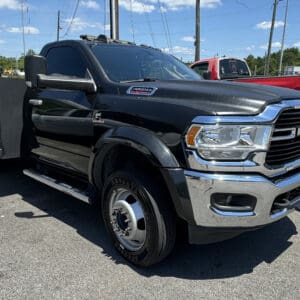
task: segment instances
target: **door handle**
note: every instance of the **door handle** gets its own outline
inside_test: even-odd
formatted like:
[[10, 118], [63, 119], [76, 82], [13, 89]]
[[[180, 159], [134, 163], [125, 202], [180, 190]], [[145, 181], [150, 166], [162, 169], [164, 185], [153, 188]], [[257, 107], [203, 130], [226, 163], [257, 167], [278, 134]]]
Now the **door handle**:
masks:
[[39, 106], [43, 105], [43, 100], [35, 99], [31, 99], [29, 100], [29, 104], [30, 104], [34, 106]]

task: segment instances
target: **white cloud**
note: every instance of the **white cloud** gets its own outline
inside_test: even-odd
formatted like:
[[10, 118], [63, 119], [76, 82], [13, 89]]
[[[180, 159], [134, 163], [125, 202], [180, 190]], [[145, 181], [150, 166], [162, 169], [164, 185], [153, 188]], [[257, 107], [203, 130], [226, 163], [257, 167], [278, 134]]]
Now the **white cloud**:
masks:
[[[146, 13], [150, 13], [156, 9], [159, 10], [160, 8], [162, 12], [165, 12], [169, 10], [178, 10], [195, 6], [195, 0], [160, 0], [161, 7], [159, 7], [157, 0], [132, 0], [132, 11], [141, 14]], [[222, 0], [202, 0], [200, 3], [202, 8], [215, 8], [222, 5]], [[131, 9], [130, 1], [126, 0], [120, 0], [119, 5], [130, 12]]]
[[202, 0], [202, 2], [200, 2], [200, 6], [204, 8], [215, 8], [221, 5], [222, 5], [222, 1], [220, 0]]
[[[160, 0], [161, 5], [164, 5], [167, 9], [172, 10], [177, 10], [195, 6], [195, 0]], [[223, 4], [221, 0], [202, 0], [200, 3], [201, 7], [204, 8], [215, 8]], [[153, 3], [157, 3], [157, 0], [149, 0]]]
[[184, 36], [186, 37], [182, 37], [181, 40], [187, 42], [195, 42], [195, 37], [191, 36]]
[[[191, 36], [185, 36], [181, 38], [181, 41], [187, 42], [191, 42], [194, 43], [195, 41], [195, 37]], [[205, 40], [204, 39], [200, 39], [200, 42], [205, 42]]]
[[[281, 48], [281, 43], [279, 42], [273, 42], [272, 44], [272, 48]], [[267, 50], [268, 49], [268, 45], [263, 45], [259, 47], [262, 49]]]
[[0, 44], [5, 44], [6, 42], [7, 41], [1, 40], [0, 39]]
[[80, 6], [81, 6], [92, 9], [98, 10], [100, 9], [100, 5], [95, 1], [89, 0], [87, 1], [80, 1]]
[[21, 5], [20, 1], [16, 0], [0, 0], [0, 9], [8, 9], [17, 10], [21, 9]]
[[[24, 33], [27, 34], [32, 34], [36, 35], [40, 33], [40, 30], [38, 28], [30, 26], [24, 26]], [[12, 33], [21, 33], [23, 32], [22, 27], [10, 27], [6, 29], [7, 32]]]
[[[261, 29], [266, 30], [271, 28], [271, 22], [267, 21], [263, 21], [263, 22], [256, 24], [256, 28], [259, 29]], [[276, 28], [285, 26], [283, 21], [276, 21], [274, 24], [275, 29]]]
[[298, 42], [297, 42], [292, 46], [300, 48], [300, 41]]
[[[126, 0], [120, 0], [119, 3], [120, 6], [129, 11], [132, 9], [133, 12], [141, 14], [146, 13], [150, 13], [155, 10], [155, 6], [149, 3], [148, 4], [144, 2], [137, 0], [132, 0], [132, 4], [131, 6], [130, 1]], [[150, 2], [152, 2], [151, 0]]]
[[245, 49], [248, 51], [252, 51], [255, 50], [256, 46], [255, 48], [255, 45], [249, 45], [251, 46], [247, 46]]
[[[77, 17], [75, 18], [74, 18], [72, 23], [71, 30], [72, 31], [81, 31], [88, 28], [97, 28], [101, 29], [104, 27], [99, 24], [101, 23], [89, 23], [85, 21], [78, 17]], [[70, 18], [68, 18], [64, 20], [68, 25], [70, 23], [72, 19]]]
[[176, 46], [172, 48], [172, 50], [169, 48], [162, 48], [161, 50], [167, 53], [177, 55], [192, 55], [194, 52], [193, 48], [178, 46]]

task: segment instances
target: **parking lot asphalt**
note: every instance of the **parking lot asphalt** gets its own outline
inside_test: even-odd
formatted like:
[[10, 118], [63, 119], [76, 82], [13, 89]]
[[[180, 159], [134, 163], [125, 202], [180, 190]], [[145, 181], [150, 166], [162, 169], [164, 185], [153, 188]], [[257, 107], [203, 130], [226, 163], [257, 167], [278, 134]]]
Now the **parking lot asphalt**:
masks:
[[177, 245], [175, 250], [169, 258], [160, 264], [146, 269], [137, 268], [127, 263], [114, 249], [106, 233], [98, 212], [93, 207], [53, 190], [22, 175], [18, 162], [0, 162], [0, 299], [217, 299], [300, 299], [300, 236], [297, 232], [300, 228], [300, 212], [296, 212], [289, 217], [255, 232], [249, 232], [229, 241], [205, 246], [193, 246], [182, 243]]

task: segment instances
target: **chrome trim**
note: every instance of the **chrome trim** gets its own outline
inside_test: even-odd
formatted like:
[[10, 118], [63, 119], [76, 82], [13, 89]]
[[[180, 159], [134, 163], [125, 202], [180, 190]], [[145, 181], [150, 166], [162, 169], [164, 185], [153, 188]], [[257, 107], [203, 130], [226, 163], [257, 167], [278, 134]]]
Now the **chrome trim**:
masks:
[[242, 217], [252, 216], [256, 215], [252, 212], [236, 212], [222, 211], [217, 209], [213, 207], [211, 207], [212, 210], [219, 215], [223, 216], [227, 217], [225, 216], [238, 217]]
[[[266, 225], [286, 216], [295, 209], [284, 209], [275, 214], [271, 215], [271, 209], [277, 196], [282, 195], [300, 186], [300, 173], [278, 181], [272, 181], [262, 176], [258, 175], [246, 174], [242, 175], [236, 174], [220, 174], [206, 173], [184, 170], [195, 221], [197, 226], [212, 227], [233, 227], [248, 228]], [[215, 193], [223, 193], [245, 194], [250, 195], [257, 199], [257, 203], [251, 216], [237, 215], [232, 212], [228, 213], [220, 212], [211, 209], [211, 195]]]
[[37, 172], [37, 171], [26, 169], [24, 171], [23, 169], [23, 174], [50, 187], [69, 195], [82, 201], [86, 203], [89, 203], [89, 197], [86, 195], [81, 191], [70, 186], [62, 182], [59, 182], [55, 179]]
[[[210, 161], [202, 159], [195, 149], [186, 148], [186, 155], [189, 167], [191, 169], [199, 171], [222, 172], [255, 172], [271, 178], [284, 174], [295, 169], [300, 168], [300, 158], [286, 164], [280, 165], [275, 168], [266, 164], [266, 152], [263, 151], [251, 153], [247, 159], [243, 161]], [[287, 100], [280, 103], [267, 106], [263, 112], [255, 116], [202, 116], [194, 118], [193, 123], [204, 123], [208, 124], [225, 123], [236, 123], [240, 124], [249, 123], [260, 123], [270, 124], [274, 123], [282, 111], [288, 109], [300, 109], [300, 100]]]
[[276, 219], [281, 217], [285, 215], [286, 214], [288, 210], [286, 208], [278, 212], [271, 215], [272, 220], [273, 219]]
[[297, 133], [297, 129], [295, 128], [284, 128], [276, 129], [276, 127], [273, 131], [273, 135], [275, 131], [276, 132], [282, 132], [286, 131], [288, 132], [289, 130], [290, 134], [283, 136], [273, 137], [272, 135], [271, 140], [272, 141], [279, 141], [292, 139], [296, 137]]
[[297, 198], [291, 201], [290, 200], [290, 205], [295, 206], [300, 206], [300, 197], [297, 197]]
[[259, 123], [273, 123], [278, 116], [283, 110], [291, 108], [298, 109], [300, 108], [300, 100], [287, 100], [276, 104], [272, 104], [266, 107], [260, 114], [252, 116], [198, 116], [193, 119], [192, 123], [205, 124], [236, 123], [240, 124]]
[[272, 168], [265, 164], [266, 152], [262, 152], [254, 153], [247, 160], [243, 161], [233, 161], [229, 162], [221, 161], [208, 161], [203, 159], [198, 155], [196, 150], [186, 150], [186, 155], [189, 169], [197, 171], [222, 172], [235, 172], [258, 173], [271, 178], [282, 175], [286, 173], [295, 169], [300, 168], [300, 159], [288, 163], [284, 165], [277, 168]]
[[29, 104], [35, 106], [39, 106], [43, 105], [43, 100], [37, 99], [30, 99], [29, 102]]

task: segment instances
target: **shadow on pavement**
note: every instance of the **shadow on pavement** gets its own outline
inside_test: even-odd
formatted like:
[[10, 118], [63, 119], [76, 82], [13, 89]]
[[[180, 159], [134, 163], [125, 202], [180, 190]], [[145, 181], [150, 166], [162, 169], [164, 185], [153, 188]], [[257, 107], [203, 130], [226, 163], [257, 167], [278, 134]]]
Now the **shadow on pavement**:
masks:
[[[255, 267], [264, 262], [270, 264], [291, 246], [290, 238], [297, 233], [295, 225], [288, 217], [276, 223], [254, 232], [248, 232], [234, 239], [215, 244], [202, 246], [189, 245], [182, 243], [177, 245], [174, 251], [168, 259], [157, 265], [146, 269], [138, 268], [131, 266], [134, 271], [145, 277], [155, 276], [180, 278], [198, 280], [233, 277], [252, 272]], [[22, 175], [18, 163], [0, 163], [0, 197], [16, 194], [20, 194], [25, 201], [42, 211], [42, 215], [36, 215], [31, 211], [15, 212], [16, 217], [32, 219], [37, 218], [53, 217], [73, 227], [81, 236], [102, 248], [105, 254], [117, 264], [128, 264], [114, 249], [100, 218], [100, 213], [93, 207], [53, 190]]]

